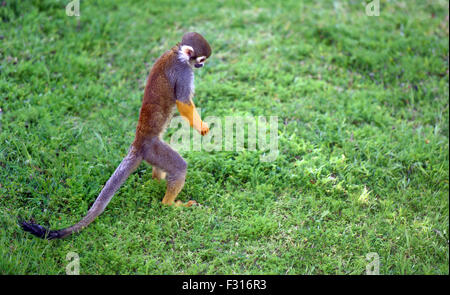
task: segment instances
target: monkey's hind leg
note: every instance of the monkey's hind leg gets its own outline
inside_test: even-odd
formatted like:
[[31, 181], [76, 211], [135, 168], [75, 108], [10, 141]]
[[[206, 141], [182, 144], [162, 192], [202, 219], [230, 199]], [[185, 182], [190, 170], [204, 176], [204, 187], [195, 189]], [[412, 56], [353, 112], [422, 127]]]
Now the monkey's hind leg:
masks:
[[165, 171], [167, 174], [166, 181], [167, 179], [167, 187], [165, 195], [162, 201], [163, 204], [168, 205], [183, 206], [190, 207], [197, 202], [192, 200], [186, 203], [179, 201], [174, 202], [177, 196], [183, 187], [185, 182], [187, 167], [186, 161], [175, 151], [168, 145], [158, 138], [154, 137], [146, 144], [144, 152], [144, 159], [150, 164], [157, 167], [159, 171]]
[[166, 178], [166, 173], [161, 169], [155, 166], [153, 166], [152, 171], [152, 178], [158, 181]]
[[193, 200], [188, 201], [187, 203], [183, 203], [182, 201], [178, 200], [174, 202], [177, 196], [183, 187], [185, 182], [185, 174], [182, 176], [178, 177], [174, 175], [172, 179], [171, 174], [169, 174], [167, 178], [167, 187], [165, 195], [162, 201], [163, 204], [168, 205], [175, 205], [176, 207], [181, 206], [189, 207], [195, 204], [197, 204], [197, 202]]

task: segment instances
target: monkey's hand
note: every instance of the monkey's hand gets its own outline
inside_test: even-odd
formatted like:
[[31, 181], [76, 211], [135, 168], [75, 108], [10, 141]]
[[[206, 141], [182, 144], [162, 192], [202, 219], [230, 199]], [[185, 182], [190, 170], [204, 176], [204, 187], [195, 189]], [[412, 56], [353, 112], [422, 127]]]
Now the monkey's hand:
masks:
[[207, 123], [203, 122], [201, 124], [201, 129], [199, 131], [202, 136], [206, 135], [209, 131], [209, 127], [208, 127]]

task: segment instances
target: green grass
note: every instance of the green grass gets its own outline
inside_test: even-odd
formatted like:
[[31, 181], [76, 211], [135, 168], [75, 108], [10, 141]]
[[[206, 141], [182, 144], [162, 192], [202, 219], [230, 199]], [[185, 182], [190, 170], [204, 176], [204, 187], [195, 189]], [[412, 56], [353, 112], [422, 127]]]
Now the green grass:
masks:
[[[380, 17], [366, 17], [363, 1], [271, 1], [257, 2], [235, 1], [81, 1], [81, 18], [65, 16], [66, 1], [5, 1], [0, 10], [0, 274], [65, 274], [67, 252], [77, 252], [80, 257], [80, 273], [88, 274], [365, 274], [369, 252], [379, 253], [381, 274], [449, 274], [449, 47], [448, 1], [381, 1]], [[44, 241], [22, 232], [17, 223], [17, 217], [32, 218], [44, 225], [59, 228], [74, 224], [85, 214], [103, 186], [125, 155], [132, 141], [148, 71], [157, 57], [176, 43], [185, 31], [199, 31], [210, 41], [214, 53], [205, 68], [196, 72], [196, 104], [202, 108], [202, 117], [235, 115], [278, 116], [279, 155], [274, 162], [260, 162], [261, 152], [182, 152], [189, 165], [186, 185], [179, 196], [181, 200], [195, 199], [204, 206], [192, 208], [168, 208], [160, 204], [166, 185], [152, 180], [150, 166], [143, 163], [119, 190], [104, 213], [84, 231], [63, 240]]]

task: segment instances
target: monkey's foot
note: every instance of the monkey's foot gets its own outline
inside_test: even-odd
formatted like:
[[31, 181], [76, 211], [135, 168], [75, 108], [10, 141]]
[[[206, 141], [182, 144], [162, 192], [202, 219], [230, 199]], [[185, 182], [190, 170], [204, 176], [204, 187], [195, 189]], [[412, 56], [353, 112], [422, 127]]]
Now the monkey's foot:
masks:
[[191, 207], [193, 205], [199, 205], [195, 200], [191, 200], [186, 203], [181, 202], [183, 201], [177, 200], [174, 205], [177, 207], [182, 206], [187, 207]]
[[162, 180], [166, 178], [166, 173], [161, 171], [155, 170], [153, 170], [152, 174], [152, 178], [158, 181]]

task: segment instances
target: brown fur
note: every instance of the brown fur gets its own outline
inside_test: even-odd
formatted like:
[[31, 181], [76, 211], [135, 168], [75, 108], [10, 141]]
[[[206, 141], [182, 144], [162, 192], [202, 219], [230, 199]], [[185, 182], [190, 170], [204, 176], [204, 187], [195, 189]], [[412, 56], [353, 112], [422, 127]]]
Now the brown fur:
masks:
[[209, 58], [211, 54], [211, 49], [207, 41], [199, 34], [194, 32], [190, 32], [185, 34], [182, 39], [181, 45], [188, 45], [194, 48], [194, 58], [197, 57], [204, 56], [207, 58]]
[[164, 131], [164, 127], [170, 118], [175, 102], [174, 93], [169, 81], [165, 73], [177, 57], [178, 47], [176, 46], [169, 51], [162, 55], [156, 62], [152, 68], [148, 78], [144, 93], [142, 105], [140, 110], [140, 114], [136, 131], [136, 136], [133, 145], [139, 150], [142, 148], [143, 140], [151, 137], [158, 136]]

